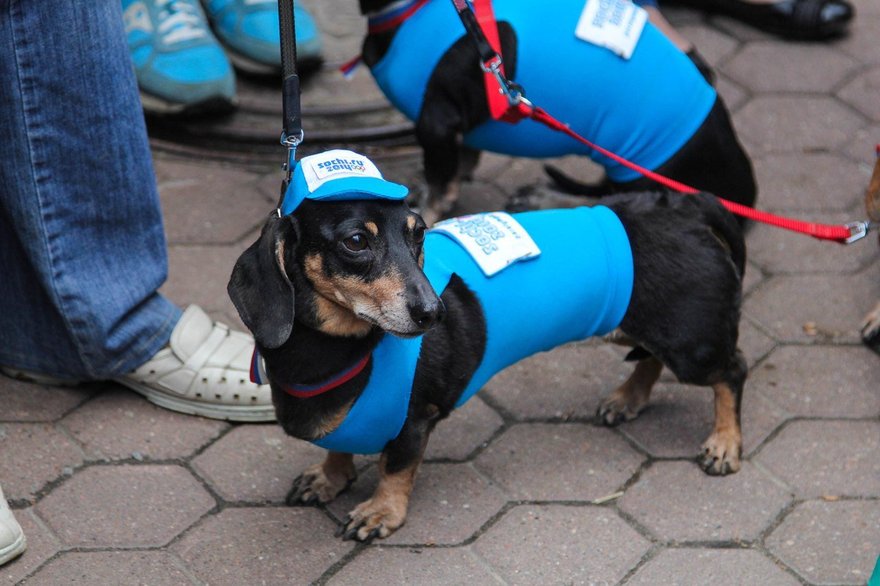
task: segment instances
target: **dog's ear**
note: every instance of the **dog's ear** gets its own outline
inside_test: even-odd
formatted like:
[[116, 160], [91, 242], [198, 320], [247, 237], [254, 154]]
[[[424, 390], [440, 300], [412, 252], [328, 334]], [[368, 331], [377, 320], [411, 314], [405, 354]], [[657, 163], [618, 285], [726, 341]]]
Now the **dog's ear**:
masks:
[[277, 348], [287, 341], [292, 331], [294, 318], [294, 288], [287, 274], [284, 259], [292, 257], [288, 253], [296, 246], [298, 238], [296, 220], [290, 216], [277, 217], [274, 213], [264, 225], [259, 239], [241, 254], [233, 269], [227, 288], [228, 293], [243, 322], [253, 334], [258, 343], [267, 348]]

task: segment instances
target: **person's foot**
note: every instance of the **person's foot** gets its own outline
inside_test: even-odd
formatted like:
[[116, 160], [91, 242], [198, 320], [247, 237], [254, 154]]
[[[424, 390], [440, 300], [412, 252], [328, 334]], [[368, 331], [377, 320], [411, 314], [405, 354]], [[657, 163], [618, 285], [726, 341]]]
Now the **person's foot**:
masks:
[[[218, 37], [229, 51], [229, 56], [235, 66], [244, 72], [261, 75], [276, 74], [281, 71], [280, 38], [278, 8], [278, 0], [202, 0], [212, 26]], [[294, 13], [296, 40], [297, 66], [300, 71], [317, 68], [321, 61], [321, 40], [317, 26], [313, 18], [299, 3], [294, 3]]]
[[26, 539], [20, 526], [14, 517], [6, 501], [2, 491], [2, 487], [0, 487], [0, 566], [1, 566], [22, 554], [26, 548]]
[[[225, 324], [214, 322], [199, 306], [189, 305], [173, 330], [168, 344], [147, 362], [127, 375], [115, 377], [115, 381], [143, 395], [154, 404], [174, 411], [216, 419], [243, 422], [263, 422], [276, 420], [269, 385], [255, 385], [249, 378], [254, 346], [254, 341], [251, 335], [229, 329]], [[77, 385], [81, 381], [58, 378], [2, 366], [0, 372], [23, 381], [55, 386]]]
[[197, 0], [122, 0], [123, 14], [127, 39], [145, 111], [160, 114], [223, 112], [231, 110], [235, 103], [235, 82], [234, 71], [221, 46], [210, 30], [204, 14]]
[[721, 13], [751, 25], [762, 30], [787, 38], [803, 40], [819, 40], [840, 36], [847, 32], [849, 24], [854, 16], [855, 10], [848, 0], [668, 0], [669, 4], [685, 5], [711, 12]]

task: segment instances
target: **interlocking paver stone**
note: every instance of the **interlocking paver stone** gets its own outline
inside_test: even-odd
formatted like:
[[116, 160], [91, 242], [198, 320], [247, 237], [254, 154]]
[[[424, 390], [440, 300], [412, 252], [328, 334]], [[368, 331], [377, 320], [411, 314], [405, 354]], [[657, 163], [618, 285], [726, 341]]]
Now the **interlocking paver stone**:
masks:
[[238, 316], [226, 292], [226, 285], [235, 262], [240, 254], [251, 242], [247, 242], [229, 246], [200, 246], [196, 245], [171, 248], [169, 255], [169, 280], [161, 287], [161, 292], [173, 301], [183, 306], [192, 303], [197, 304], [217, 318], [215, 312], [219, 311], [229, 315]]
[[488, 531], [474, 543], [474, 549], [511, 584], [610, 584], [618, 582], [647, 552], [652, 544], [616, 515], [611, 507], [584, 507], [523, 505], [512, 508]]
[[809, 219], [814, 218], [818, 221], [826, 221], [824, 212], [842, 212], [851, 210], [855, 204], [860, 203], [870, 176], [869, 169], [835, 153], [787, 153], [765, 155], [754, 159], [755, 174], [760, 188], [759, 201], [760, 207]]
[[3, 407], [0, 411], [0, 422], [42, 422], [55, 421], [91, 397], [101, 385], [89, 385], [74, 387], [55, 387], [28, 383], [4, 377], [0, 381], [0, 403]]
[[6, 423], [0, 425], [0, 479], [6, 497], [11, 500], [25, 500], [32, 501], [37, 493], [49, 483], [70, 474], [77, 467], [83, 463], [83, 454], [80, 448], [61, 430], [49, 424], [37, 423]]
[[644, 458], [610, 429], [582, 424], [517, 424], [508, 429], [487, 448], [476, 460], [476, 467], [499, 483], [509, 495], [517, 499], [540, 500], [570, 500], [589, 501], [603, 497], [619, 489], [636, 471]]
[[238, 426], [194, 459], [193, 468], [226, 500], [236, 502], [283, 502], [291, 488], [293, 482], [305, 468], [323, 460], [325, 451], [309, 443], [286, 435], [278, 424]]
[[459, 584], [499, 585], [505, 583], [467, 547], [407, 549], [377, 547], [362, 553], [329, 580], [328, 584], [332, 586], [384, 586], [390, 584]]
[[853, 133], [865, 122], [860, 116], [830, 97], [820, 96], [759, 96], [751, 100], [734, 114], [734, 122], [739, 134], [753, 155], [765, 152], [798, 152], [814, 150], [833, 149], [848, 142]]
[[427, 460], [437, 459], [464, 460], [476, 449], [486, 443], [503, 423], [502, 418], [482, 400], [478, 397], [473, 397], [464, 405], [453, 412], [448, 419], [440, 422], [431, 434], [425, 456]]
[[800, 503], [771, 534], [766, 540], [767, 548], [783, 562], [793, 569], [807, 581], [820, 584], [865, 584], [880, 554], [880, 500], [825, 502], [820, 500]]
[[856, 275], [831, 278], [826, 275], [805, 275], [772, 277], [746, 299], [743, 308], [744, 313], [772, 333], [777, 341], [812, 344], [822, 344], [830, 342], [860, 342], [859, 328], [864, 315], [880, 298], [880, 282], [876, 278], [877, 263]]
[[192, 166], [173, 162], [162, 163], [167, 178], [159, 181], [159, 192], [165, 220], [166, 236], [169, 242], [180, 243], [232, 243], [260, 224], [264, 216], [265, 200], [248, 185], [256, 180], [257, 176], [244, 173], [238, 169], [225, 168], [215, 164], [205, 164], [195, 174]]
[[219, 435], [229, 425], [224, 422], [184, 415], [154, 406], [139, 395], [121, 388], [103, 393], [65, 418], [61, 423], [83, 446], [89, 459], [144, 459], [161, 460], [187, 457]]
[[106, 552], [68, 552], [53, 560], [38, 571], [27, 583], [36, 585], [67, 584], [128, 586], [139, 586], [147, 584], [151, 586], [178, 586], [195, 583], [181, 567], [181, 562], [172, 555], [164, 552], [142, 551], [111, 551]]
[[550, 418], [567, 419], [574, 417], [593, 417], [601, 399], [624, 381], [633, 367], [623, 362], [621, 354], [610, 345], [595, 341], [567, 345], [539, 355], [528, 358], [504, 370], [488, 382], [484, 391], [494, 402], [514, 417], [521, 420]]
[[77, 547], [151, 547], [163, 546], [215, 506], [215, 502], [186, 469], [178, 466], [156, 465], [122, 465], [118, 466], [93, 466], [80, 471], [40, 502], [35, 509], [66, 545]]
[[773, 41], [748, 43], [731, 59], [724, 64], [723, 71], [737, 81], [749, 87], [755, 92], [826, 92], [832, 89], [850, 72], [857, 66], [857, 62], [845, 54], [821, 45], [783, 44]]
[[266, 507], [262, 508], [228, 508], [205, 520], [187, 534], [172, 547], [199, 579], [210, 584], [236, 586], [247, 584], [309, 584], [318, 578], [332, 565], [338, 562], [353, 548], [353, 544], [334, 537], [335, 525], [319, 509], [302, 507]]
[[800, 498], [811, 498], [824, 495], [843, 496], [875, 496], [880, 494], [880, 421], [792, 421], [756, 455], [756, 461], [790, 485]]
[[654, 586], [662, 584], [674, 584], [678, 586], [740, 586], [748, 584], [759, 584], [763, 586], [793, 586], [800, 584], [798, 580], [777, 566], [758, 551], [745, 549], [669, 549], [662, 551], [634, 574], [632, 578], [626, 582], [627, 586]]
[[21, 579], [30, 574], [58, 552], [60, 544], [52, 532], [37, 518], [32, 508], [14, 510], [14, 516], [21, 526], [27, 540], [27, 546], [26, 553], [7, 565], [0, 568], [0, 584], [7, 586], [19, 583]]
[[[498, 487], [475, 471], [470, 464], [424, 464], [419, 468], [410, 502], [406, 524], [381, 543], [385, 544], [458, 544], [468, 539], [504, 506], [506, 499]], [[329, 507], [338, 519], [343, 519], [355, 506], [371, 497], [378, 481], [376, 467], [371, 467], [358, 480], [349, 491], [339, 496]]]
[[761, 532], [790, 501], [790, 494], [746, 461], [739, 472], [723, 477], [705, 475], [694, 462], [658, 462], [644, 472], [635, 484], [628, 489], [618, 502], [621, 509], [663, 541], [678, 542], [703, 541], [751, 541], [757, 539]]
[[866, 116], [875, 122], [880, 122], [880, 103], [878, 103], [877, 96], [880, 91], [880, 66], [866, 71], [854, 79], [839, 91], [838, 96], [856, 108]]
[[814, 346], [805, 348], [795, 347], [784, 347], [776, 349], [758, 369], [752, 373], [749, 382], [750, 389], [763, 394], [790, 414], [797, 416], [847, 417], [870, 417], [880, 415], [880, 395], [877, 391], [880, 378], [880, 361], [874, 359], [870, 351], [863, 347]]

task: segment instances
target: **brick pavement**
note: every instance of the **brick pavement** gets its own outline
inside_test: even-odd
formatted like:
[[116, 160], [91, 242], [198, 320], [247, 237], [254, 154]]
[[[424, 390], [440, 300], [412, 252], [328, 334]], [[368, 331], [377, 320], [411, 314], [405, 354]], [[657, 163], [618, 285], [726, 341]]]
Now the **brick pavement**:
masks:
[[[619, 349], [591, 342], [572, 345], [530, 359], [495, 378], [479, 396], [438, 428], [420, 473], [406, 526], [386, 541], [363, 546], [333, 538], [334, 527], [349, 508], [370, 493], [376, 474], [374, 458], [357, 459], [362, 476], [351, 490], [325, 509], [285, 506], [292, 480], [321, 450], [287, 437], [275, 425], [233, 425], [166, 412], [110, 383], [72, 389], [48, 388], [0, 379], [0, 478], [31, 543], [25, 556], [0, 570], [0, 584], [303, 584], [467, 583], [472, 584], [865, 584], [880, 548], [880, 359], [858, 343], [859, 317], [880, 298], [880, 260], [875, 239], [845, 248], [757, 225], [747, 236], [750, 255], [741, 342], [752, 368], [744, 400], [745, 464], [737, 475], [716, 479], [700, 473], [692, 457], [711, 424], [711, 394], [663, 378], [651, 406], [639, 419], [612, 430], [591, 424], [596, 401], [626, 374]], [[754, 159], [764, 208], [829, 221], [857, 219], [880, 131], [880, 5], [874, 0], [855, 0], [859, 13], [852, 36], [836, 43], [812, 45], [783, 43], [729, 20], [670, 10], [671, 17], [720, 71], [719, 88], [732, 107], [740, 135]], [[235, 256], [254, 239], [261, 220], [274, 201], [280, 175], [275, 165], [227, 165], [156, 153], [156, 163], [170, 244], [170, 278], [163, 291], [180, 303], [197, 302], [217, 317], [239, 324], [224, 290]], [[465, 193], [471, 208], [497, 207], [521, 187], [545, 185], [540, 163], [487, 155]], [[331, 61], [349, 57], [356, 47], [357, 18], [343, 0], [314, 5], [328, 36]], [[415, 151], [403, 149], [384, 161], [388, 177], [412, 182]], [[328, 100], [340, 86], [331, 73], [306, 86], [305, 102]], [[564, 159], [559, 164], [584, 178], [597, 176], [583, 160]], [[592, 501], [620, 492], [619, 497], [597, 505]]]

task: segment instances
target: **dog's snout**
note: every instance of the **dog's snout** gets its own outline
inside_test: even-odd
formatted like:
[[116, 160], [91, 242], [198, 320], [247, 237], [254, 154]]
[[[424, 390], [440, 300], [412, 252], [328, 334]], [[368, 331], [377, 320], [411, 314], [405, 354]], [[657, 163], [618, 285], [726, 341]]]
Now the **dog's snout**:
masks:
[[445, 312], [445, 307], [440, 299], [435, 296], [434, 300], [424, 303], [413, 304], [408, 307], [410, 316], [413, 321], [420, 329], [427, 330], [440, 320]]

